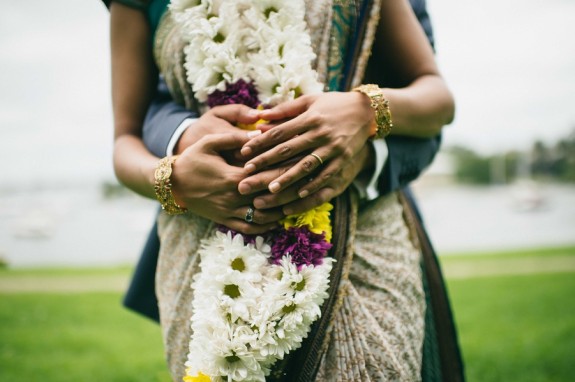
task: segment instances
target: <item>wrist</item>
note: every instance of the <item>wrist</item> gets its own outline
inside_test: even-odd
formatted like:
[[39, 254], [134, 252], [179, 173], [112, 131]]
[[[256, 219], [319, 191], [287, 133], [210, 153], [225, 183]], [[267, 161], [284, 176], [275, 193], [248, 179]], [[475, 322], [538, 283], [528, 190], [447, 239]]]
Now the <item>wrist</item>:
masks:
[[174, 138], [172, 153], [168, 149], [167, 155], [179, 155], [188, 147], [192, 144], [196, 142], [201, 136], [197, 133], [197, 129], [190, 127], [198, 120], [194, 118], [188, 118], [182, 122], [174, 134], [173, 140]]
[[154, 189], [157, 200], [159, 201], [163, 210], [170, 215], [176, 215], [185, 213], [188, 210], [177, 202], [172, 190], [173, 186], [172, 181], [173, 166], [179, 156], [171, 156], [163, 158], [159, 161], [154, 173]]
[[373, 111], [373, 118], [371, 122], [370, 129], [371, 137], [374, 139], [381, 139], [390, 134], [393, 127], [392, 117], [388, 99], [385, 96], [382, 89], [378, 86], [374, 84], [368, 84], [364, 85], [360, 85], [352, 90], [354, 91], [362, 93], [369, 98], [370, 106]]

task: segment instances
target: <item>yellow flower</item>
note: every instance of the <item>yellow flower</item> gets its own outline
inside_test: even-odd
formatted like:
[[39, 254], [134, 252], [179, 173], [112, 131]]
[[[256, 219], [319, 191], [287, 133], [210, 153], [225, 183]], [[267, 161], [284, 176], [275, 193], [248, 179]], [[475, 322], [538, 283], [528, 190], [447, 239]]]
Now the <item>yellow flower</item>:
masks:
[[186, 382], [211, 382], [211, 378], [208, 376], [200, 372], [197, 376], [191, 376], [187, 375], [183, 377], [183, 381]]
[[283, 224], [284, 228], [308, 226], [310, 231], [317, 234], [325, 233], [325, 239], [327, 242], [331, 242], [332, 234], [332, 228], [330, 218], [330, 212], [333, 208], [333, 205], [328, 202], [306, 212], [299, 214], [288, 215], [279, 222]]

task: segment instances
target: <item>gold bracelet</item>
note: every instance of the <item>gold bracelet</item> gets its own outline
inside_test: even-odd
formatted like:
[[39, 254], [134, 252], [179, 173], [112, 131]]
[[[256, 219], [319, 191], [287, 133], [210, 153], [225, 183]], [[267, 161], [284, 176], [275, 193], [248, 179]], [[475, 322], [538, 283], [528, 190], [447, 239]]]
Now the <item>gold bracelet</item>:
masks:
[[172, 166], [178, 156], [173, 156], [169, 157], [165, 157], [159, 161], [154, 173], [155, 179], [154, 189], [157, 199], [160, 203], [163, 210], [170, 215], [176, 215], [186, 213], [187, 209], [178, 205], [172, 192], [172, 185], [170, 179], [172, 172]]
[[368, 84], [364, 85], [360, 85], [352, 90], [357, 91], [369, 96], [371, 102], [370, 106], [375, 110], [375, 134], [371, 137], [374, 139], [379, 139], [384, 138], [391, 133], [393, 127], [391, 111], [390, 112], [389, 101], [384, 96], [383, 92], [376, 84]]

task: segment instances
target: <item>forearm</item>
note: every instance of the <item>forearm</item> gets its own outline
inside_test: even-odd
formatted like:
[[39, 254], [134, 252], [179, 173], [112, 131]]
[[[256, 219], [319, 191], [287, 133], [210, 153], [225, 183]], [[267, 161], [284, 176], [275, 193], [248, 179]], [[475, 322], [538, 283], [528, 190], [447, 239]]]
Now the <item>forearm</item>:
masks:
[[127, 134], [116, 139], [114, 146], [113, 160], [114, 168], [117, 177], [120, 182], [135, 192], [143, 196], [154, 199], [155, 197], [154, 186], [154, 171], [159, 159], [149, 152], [139, 137]]
[[[394, 126], [391, 134], [421, 137], [432, 137], [437, 135], [443, 126], [451, 122], [454, 114], [454, 100], [439, 72], [428, 37], [422, 28], [407, 1], [382, 2], [381, 15], [371, 56], [365, 74], [364, 83], [373, 83], [382, 88], [384, 96], [388, 99]], [[419, 8], [419, 15], [424, 17], [426, 13]]]
[[153, 170], [157, 160], [145, 147], [141, 139], [141, 135], [143, 120], [153, 92], [155, 75], [155, 69], [152, 59], [149, 44], [150, 32], [145, 16], [142, 12], [129, 8], [114, 2], [111, 7], [111, 41], [112, 75], [112, 96], [114, 116], [114, 169], [119, 180], [128, 187], [136, 192], [149, 197], [153, 197]]
[[413, 83], [406, 87], [398, 89], [386, 88], [384, 92], [385, 97], [389, 100], [393, 123], [393, 128], [391, 134], [424, 138], [437, 136], [443, 127], [453, 121], [455, 110], [453, 96], [440, 76], [431, 74], [419, 77]]

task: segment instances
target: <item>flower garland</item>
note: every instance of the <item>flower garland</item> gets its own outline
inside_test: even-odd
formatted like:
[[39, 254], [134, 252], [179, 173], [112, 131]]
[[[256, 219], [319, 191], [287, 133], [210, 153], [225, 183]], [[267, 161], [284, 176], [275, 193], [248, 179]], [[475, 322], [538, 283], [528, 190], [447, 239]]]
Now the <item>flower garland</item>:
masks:
[[[300, 346], [314, 322], [321, 316], [320, 306], [328, 296], [329, 276], [334, 260], [325, 256], [331, 247], [332, 226], [329, 216], [333, 205], [326, 203], [306, 213], [288, 216], [280, 221], [283, 228], [265, 236], [243, 235], [223, 227], [211, 237], [203, 241], [200, 253], [200, 272], [194, 277], [191, 325], [193, 330], [186, 367], [185, 382], [264, 381], [274, 363]], [[170, 8], [176, 21], [180, 24], [187, 44], [184, 51], [187, 80], [191, 85], [197, 100], [211, 107], [227, 104], [243, 104], [254, 108], [272, 106], [295, 98], [300, 95], [322, 92], [322, 85], [317, 80], [317, 74], [310, 66], [315, 57], [304, 19], [305, 8], [302, 0], [171, 0]]]
[[[305, 9], [303, 0], [172, 0], [170, 7], [177, 23], [181, 25], [184, 39], [188, 42], [184, 50], [187, 78], [199, 102], [207, 102], [209, 107], [231, 103], [242, 103], [252, 107], [262, 104], [272, 106], [304, 94], [320, 93], [323, 88], [310, 64], [315, 58], [304, 17]], [[226, 98], [226, 93], [233, 93], [237, 99]]]

